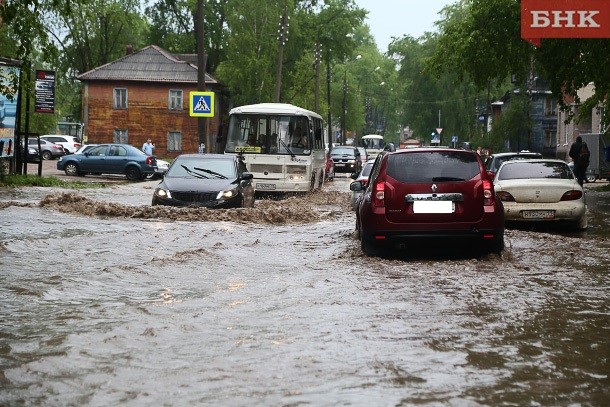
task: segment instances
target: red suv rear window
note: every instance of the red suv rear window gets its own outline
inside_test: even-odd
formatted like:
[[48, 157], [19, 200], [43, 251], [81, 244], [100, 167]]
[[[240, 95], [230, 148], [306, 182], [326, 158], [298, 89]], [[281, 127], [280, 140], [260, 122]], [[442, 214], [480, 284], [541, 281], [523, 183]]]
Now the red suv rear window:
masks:
[[391, 177], [401, 182], [410, 183], [422, 183], [450, 181], [463, 181], [468, 180], [480, 173], [480, 167], [475, 155], [469, 152], [455, 151], [429, 151], [425, 152], [409, 152], [398, 154], [393, 154], [388, 157], [386, 173]]

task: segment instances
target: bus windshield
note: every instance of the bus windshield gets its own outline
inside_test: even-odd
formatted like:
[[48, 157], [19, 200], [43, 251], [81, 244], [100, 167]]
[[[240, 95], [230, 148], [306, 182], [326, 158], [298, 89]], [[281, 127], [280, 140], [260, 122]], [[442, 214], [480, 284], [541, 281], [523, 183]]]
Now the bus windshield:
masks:
[[311, 155], [313, 143], [312, 133], [308, 118], [304, 116], [288, 115], [254, 114], [232, 114], [230, 118], [225, 152], [230, 153], [288, 155]]
[[367, 135], [362, 137], [362, 142], [365, 148], [370, 149], [383, 149], [385, 145], [384, 142], [383, 137], [379, 135]]

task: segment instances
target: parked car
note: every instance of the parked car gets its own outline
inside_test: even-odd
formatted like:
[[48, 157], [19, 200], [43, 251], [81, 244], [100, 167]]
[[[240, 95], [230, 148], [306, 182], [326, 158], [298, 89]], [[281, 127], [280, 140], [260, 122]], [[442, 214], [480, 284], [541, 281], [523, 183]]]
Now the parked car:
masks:
[[38, 140], [37, 138], [28, 138], [28, 146], [33, 148], [38, 152], [38, 145], [40, 140], [40, 156], [45, 160], [55, 159], [61, 157], [65, 155], [65, 151], [62, 146], [43, 139]]
[[92, 148], [98, 145], [99, 144], [82, 144], [75, 153], [76, 154], [80, 154], [90, 150]]
[[487, 170], [491, 172], [493, 177], [503, 162], [511, 160], [525, 159], [536, 158], [543, 158], [542, 154], [525, 150], [518, 152], [509, 152], [499, 153], [493, 154], [486, 158], [485, 163]]
[[32, 147], [28, 146], [27, 151], [27, 162], [30, 163], [36, 163], [40, 162], [40, 156], [37, 149]]
[[74, 136], [62, 135], [44, 135], [39, 137], [40, 138], [62, 146], [67, 154], [72, 154], [76, 152], [81, 146], [81, 142], [79, 138]]
[[568, 164], [561, 160], [551, 159], [534, 159], [530, 160], [509, 161], [502, 164], [494, 178], [494, 184], [497, 196], [503, 201], [506, 222], [560, 222], [565, 223], [575, 229], [583, 229], [587, 228], [587, 222], [584, 190], [579, 184]]
[[[372, 168], [375, 161], [375, 159], [369, 159], [365, 164], [360, 172], [351, 176], [354, 180], [350, 185], [351, 194], [350, 199], [350, 205], [353, 210], [357, 209], [358, 202], [363, 190], [366, 189], [371, 171]], [[353, 183], [358, 183], [361, 185], [352, 187]], [[355, 188], [356, 190], [352, 189]]]
[[184, 154], [179, 156], [173, 161], [163, 179], [156, 188], [153, 194], [152, 205], [187, 206], [214, 208], [230, 208], [253, 207], [255, 202], [255, 191], [252, 181], [253, 175], [247, 171], [245, 163], [239, 157], [221, 154]]
[[367, 153], [365, 148], [363, 147], [357, 147], [358, 150], [360, 154], [360, 158], [362, 166], [363, 168], [369, 158], [368, 157], [368, 153]]
[[332, 158], [328, 152], [326, 154], [325, 175], [325, 181], [333, 181], [334, 179], [335, 173], [334, 162]]
[[87, 174], [125, 174], [128, 180], [133, 181], [144, 179], [147, 175], [155, 173], [157, 165], [155, 157], [147, 155], [139, 149], [127, 144], [100, 144], [81, 154], [72, 154], [61, 158], [57, 163], [57, 170], [63, 170], [68, 175], [74, 175], [83, 176]]
[[157, 159], [157, 168], [154, 174], [151, 175], [146, 178], [152, 179], [156, 179], [163, 178], [169, 167], [170, 163], [170, 162], [161, 159]]
[[361, 171], [362, 164], [360, 160], [360, 153], [357, 147], [349, 146], [338, 146], [332, 148], [330, 152], [331, 158], [333, 159], [334, 165], [335, 173], [341, 172], [342, 173], [357, 173]]
[[[389, 247], [399, 251], [422, 244], [442, 250], [446, 244], [456, 245], [468, 243], [482, 252], [501, 252], [504, 246], [504, 212], [501, 201], [496, 197], [492, 181], [479, 155], [472, 151], [448, 148], [429, 147], [404, 149], [383, 152], [374, 165], [368, 184], [360, 200], [356, 213], [356, 227], [363, 252], [369, 255], [383, 254]], [[353, 183], [351, 189], [357, 191], [361, 183]]]

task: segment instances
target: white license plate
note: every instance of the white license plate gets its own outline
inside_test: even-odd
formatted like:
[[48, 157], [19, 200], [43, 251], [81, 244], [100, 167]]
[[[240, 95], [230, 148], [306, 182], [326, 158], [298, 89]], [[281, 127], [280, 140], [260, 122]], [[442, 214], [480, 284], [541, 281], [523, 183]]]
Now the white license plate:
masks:
[[551, 210], [525, 210], [521, 212], [521, 214], [522, 218], [527, 219], [553, 219], [555, 215], [555, 211]]
[[335, 163], [335, 166], [342, 167], [340, 166], [344, 166], [347, 164], [343, 163]]
[[259, 190], [274, 190], [276, 189], [276, 185], [275, 184], [261, 183], [257, 183], [256, 185], [256, 189]]
[[413, 213], [453, 213], [455, 209], [455, 205], [453, 201], [424, 201], [413, 201]]

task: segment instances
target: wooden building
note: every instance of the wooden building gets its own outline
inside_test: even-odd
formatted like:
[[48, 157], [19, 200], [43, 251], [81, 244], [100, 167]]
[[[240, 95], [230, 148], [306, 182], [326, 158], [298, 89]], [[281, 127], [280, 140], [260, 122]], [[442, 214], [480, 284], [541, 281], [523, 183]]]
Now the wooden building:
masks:
[[[139, 148], [150, 138], [155, 145], [155, 155], [161, 157], [174, 157], [180, 154], [197, 152], [200, 142], [198, 132], [198, 118], [190, 116], [189, 97], [190, 91], [197, 91], [197, 67], [195, 54], [172, 54], [155, 45], [151, 45], [133, 53], [129, 48], [124, 57], [79, 75], [77, 78], [84, 83], [82, 96], [84, 132], [87, 143], [98, 143], [117, 142], [130, 144]], [[205, 134], [202, 140], [206, 145], [206, 151], [215, 152], [219, 150], [218, 141], [221, 130], [220, 122], [226, 104], [221, 99], [222, 86], [210, 75], [205, 73], [206, 91], [215, 93], [215, 108], [214, 117], [205, 119]]]

